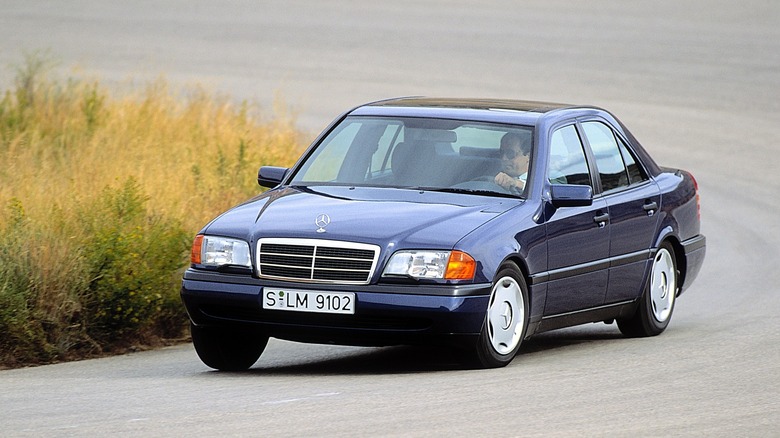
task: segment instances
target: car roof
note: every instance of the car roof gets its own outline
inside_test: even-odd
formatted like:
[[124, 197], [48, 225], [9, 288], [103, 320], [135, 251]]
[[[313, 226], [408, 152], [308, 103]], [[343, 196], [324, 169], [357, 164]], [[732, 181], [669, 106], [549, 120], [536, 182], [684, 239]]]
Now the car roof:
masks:
[[588, 107], [576, 106], [567, 104], [522, 100], [500, 99], [409, 97], [403, 97], [369, 103], [358, 107], [351, 111], [349, 115], [370, 116], [431, 117], [481, 121], [515, 123], [533, 125], [544, 115], [554, 111]]
[[572, 107], [571, 105], [557, 103], [522, 100], [500, 99], [470, 98], [442, 98], [420, 97], [406, 97], [379, 101], [367, 104], [369, 106], [415, 107], [444, 108], [454, 108], [484, 110], [503, 110], [544, 113], [557, 109]]

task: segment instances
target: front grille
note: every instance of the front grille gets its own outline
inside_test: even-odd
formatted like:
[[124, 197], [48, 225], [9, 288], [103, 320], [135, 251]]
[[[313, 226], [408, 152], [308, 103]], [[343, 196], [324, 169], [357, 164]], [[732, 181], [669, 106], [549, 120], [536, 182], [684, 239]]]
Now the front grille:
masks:
[[280, 279], [306, 282], [323, 283], [367, 284], [373, 274], [379, 254], [379, 246], [349, 242], [308, 239], [287, 239], [270, 238], [258, 240], [257, 255], [258, 276], [262, 278]]

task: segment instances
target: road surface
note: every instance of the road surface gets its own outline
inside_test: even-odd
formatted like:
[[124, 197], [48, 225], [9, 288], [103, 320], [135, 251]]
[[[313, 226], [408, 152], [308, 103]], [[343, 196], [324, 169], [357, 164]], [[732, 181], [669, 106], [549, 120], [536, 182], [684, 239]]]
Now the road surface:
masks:
[[385, 2], [329, 1], [208, 2], [201, 0], [161, 2], [43, 1], [3, 0], [0, 17], [0, 87], [7, 90], [24, 53], [47, 49], [59, 62], [59, 72], [90, 75], [117, 89], [142, 84], [163, 74], [173, 85], [200, 84], [226, 95], [258, 102], [270, 112], [279, 99], [296, 113], [300, 127], [313, 135], [343, 110], [366, 101], [402, 95], [502, 97], [595, 104], [616, 112], [660, 163], [692, 171], [701, 186], [703, 229], [708, 238], [708, 256], [698, 281], [679, 299], [671, 325], [662, 336], [649, 339], [624, 339], [614, 325], [595, 324], [544, 334], [529, 341], [507, 369], [462, 371], [445, 351], [405, 348], [360, 348], [307, 345], [273, 340], [257, 364], [247, 373], [214, 373], [199, 362], [190, 344], [110, 358], [0, 372], [0, 436], [190, 435], [301, 436], [769, 436], [780, 436], [780, 225], [780, 3], [754, 0], [624, 2], [617, 0], [587, 2], [407, 1]]

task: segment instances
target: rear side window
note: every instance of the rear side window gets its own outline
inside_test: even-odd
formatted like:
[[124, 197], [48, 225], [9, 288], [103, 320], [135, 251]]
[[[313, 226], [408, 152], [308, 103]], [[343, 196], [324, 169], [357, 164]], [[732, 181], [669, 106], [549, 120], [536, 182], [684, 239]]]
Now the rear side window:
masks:
[[556, 184], [560, 184], [591, 185], [590, 175], [581, 140], [574, 125], [568, 125], [553, 132], [550, 143], [550, 161], [548, 169], [548, 178], [551, 183]]
[[635, 184], [649, 179], [643, 168], [638, 164], [636, 159], [621, 138], [617, 137], [619, 148], [628, 172], [630, 184]]
[[602, 189], [605, 192], [629, 185], [630, 182], [627, 170], [615, 136], [612, 130], [606, 125], [600, 122], [586, 122], [582, 124], [587, 139], [595, 158]]

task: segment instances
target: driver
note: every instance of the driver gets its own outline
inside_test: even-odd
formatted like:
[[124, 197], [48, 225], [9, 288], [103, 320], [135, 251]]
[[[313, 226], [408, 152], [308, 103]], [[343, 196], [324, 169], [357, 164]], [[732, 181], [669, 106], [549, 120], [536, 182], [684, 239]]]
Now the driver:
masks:
[[523, 140], [520, 135], [513, 133], [507, 133], [502, 138], [500, 144], [501, 166], [502, 171], [495, 176], [494, 181], [496, 184], [511, 192], [516, 193], [522, 192], [525, 187], [525, 177], [528, 169], [530, 148], [529, 142]]

